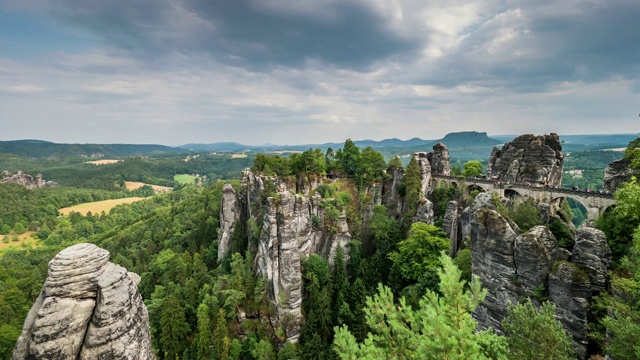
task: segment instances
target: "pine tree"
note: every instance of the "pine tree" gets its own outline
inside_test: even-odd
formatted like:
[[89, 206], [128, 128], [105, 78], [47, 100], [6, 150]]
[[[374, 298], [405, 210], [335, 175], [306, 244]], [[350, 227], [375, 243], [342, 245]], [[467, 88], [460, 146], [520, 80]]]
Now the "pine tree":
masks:
[[186, 337], [190, 330], [186, 321], [184, 310], [178, 298], [173, 294], [163, 300], [160, 318], [160, 346], [167, 359], [179, 359], [185, 349], [187, 344]]
[[211, 328], [209, 316], [209, 307], [203, 303], [199, 305], [197, 312], [197, 326], [198, 332], [196, 342], [196, 355], [198, 360], [210, 359], [211, 355], [210, 347], [211, 343]]
[[422, 194], [422, 183], [420, 167], [415, 157], [412, 157], [408, 165], [402, 180], [402, 188], [404, 188], [405, 194], [403, 211], [405, 215], [410, 217], [416, 214], [418, 204], [424, 194]]
[[526, 302], [510, 307], [508, 316], [502, 320], [502, 326], [507, 337], [511, 358], [538, 360], [549, 359], [568, 360], [576, 357], [570, 336], [555, 318], [555, 305], [547, 301], [542, 304], [540, 309], [536, 309], [527, 297]]
[[226, 318], [224, 309], [220, 308], [218, 312], [215, 330], [214, 331], [213, 342], [216, 358], [223, 360], [229, 358], [229, 352], [231, 344], [229, 338]]
[[469, 285], [469, 290], [465, 292], [465, 282], [460, 280], [460, 272], [449, 257], [442, 255], [440, 260], [444, 268], [439, 272], [441, 296], [431, 290], [421, 299], [419, 309], [413, 310], [402, 297], [397, 305], [390, 289], [380, 284], [376, 295], [367, 299], [367, 306], [365, 310], [367, 324], [372, 330], [363, 343], [358, 343], [346, 326], [335, 328], [335, 336], [334, 347], [340, 358], [345, 360], [406, 358], [419, 359], [506, 359], [507, 349], [506, 340], [490, 331], [476, 331], [477, 324], [470, 314], [486, 296], [486, 290], [482, 290], [477, 278]]

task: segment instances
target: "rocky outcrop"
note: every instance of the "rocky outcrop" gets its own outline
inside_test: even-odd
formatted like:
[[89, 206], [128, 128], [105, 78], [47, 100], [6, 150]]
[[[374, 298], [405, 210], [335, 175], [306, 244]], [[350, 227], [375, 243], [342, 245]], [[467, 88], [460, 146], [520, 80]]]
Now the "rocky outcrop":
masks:
[[521, 293], [526, 296], [534, 296], [537, 289], [540, 289], [544, 287], [551, 269], [558, 256], [558, 248], [556, 239], [546, 226], [536, 226], [525, 233], [518, 236], [515, 241], [514, 252], [514, 257], [518, 283], [522, 285]]
[[585, 227], [578, 229], [575, 236], [575, 243], [572, 253], [558, 246], [558, 242], [546, 226], [537, 226], [522, 234], [515, 224], [492, 209], [490, 204], [484, 198], [476, 199], [473, 204], [462, 212], [469, 214], [471, 243], [472, 273], [479, 276], [483, 286], [489, 293], [474, 315], [477, 319], [480, 327], [485, 328], [490, 326], [501, 332], [501, 320], [507, 315], [509, 303], [516, 303], [523, 297], [530, 297], [537, 303], [547, 296], [556, 306], [556, 317], [573, 337], [574, 346], [581, 360], [587, 356], [587, 324], [592, 296], [605, 289], [607, 282], [607, 270], [611, 263], [611, 254], [604, 235], [601, 231]]
[[450, 255], [453, 259], [456, 255], [459, 247], [458, 240], [458, 229], [459, 225], [458, 216], [458, 201], [449, 201], [446, 206], [445, 214], [443, 218], [443, 222], [442, 226], [443, 230], [449, 239], [450, 241]]
[[430, 163], [429, 158], [431, 157], [431, 153], [423, 152], [416, 152], [413, 156], [417, 162], [420, 169], [421, 183], [421, 195], [424, 197], [428, 197], [431, 191], [431, 186], [432, 172]]
[[218, 237], [218, 260], [222, 259], [227, 254], [234, 229], [239, 219], [239, 213], [240, 211], [235, 191], [230, 183], [223, 186], [223, 192], [220, 210], [220, 227]]
[[488, 292], [484, 302], [478, 306], [475, 315], [480, 326], [485, 328], [492, 327], [497, 330], [501, 330], [501, 321], [506, 314], [509, 304], [517, 303], [520, 297], [520, 291], [517, 281], [517, 274], [514, 256], [514, 247], [517, 234], [508, 223], [498, 212], [485, 208], [476, 211], [472, 217], [471, 243], [472, 261], [472, 273], [480, 277], [483, 286]]
[[572, 262], [580, 267], [589, 277], [590, 283], [593, 291], [596, 292], [604, 291], [608, 280], [608, 269], [612, 262], [612, 255], [605, 236], [603, 232], [597, 229], [586, 227], [582, 227], [576, 231], [575, 238], [575, 243], [572, 254]]
[[575, 349], [579, 359], [585, 359], [587, 355], [587, 326], [591, 300], [591, 288], [588, 276], [577, 266], [569, 262], [563, 261], [559, 261], [554, 266], [552, 271], [549, 276], [548, 284], [549, 300], [556, 305], [556, 318], [561, 322], [563, 326], [572, 336]]
[[450, 157], [448, 148], [441, 142], [437, 142], [433, 147], [433, 152], [429, 154], [428, 158], [429, 158], [432, 173], [437, 175], [450, 176]]
[[262, 230], [258, 245], [257, 262], [258, 272], [266, 278], [270, 297], [277, 309], [277, 321], [282, 325], [289, 340], [296, 341], [300, 330], [302, 293], [302, 275], [300, 267], [300, 258], [315, 253], [331, 261], [339, 245], [345, 249], [351, 239], [344, 211], [337, 219], [325, 219], [323, 207], [319, 205], [324, 201], [319, 195], [309, 198], [285, 191], [272, 198], [268, 198], [264, 214]]
[[434, 218], [433, 203], [429, 200], [424, 197], [418, 205], [416, 214], [414, 222], [421, 222], [432, 225], [434, 224]]
[[109, 252], [94, 245], [84, 243], [72, 246], [63, 250], [50, 261], [48, 277], [38, 298], [27, 316], [22, 333], [16, 344], [12, 360], [31, 359], [154, 359], [150, 343], [149, 322], [147, 310], [137, 289], [140, 277], [109, 261]]
[[42, 174], [38, 174], [35, 178], [32, 176], [21, 171], [19, 171], [15, 174], [12, 175], [10, 172], [5, 170], [0, 178], [0, 183], [13, 183], [25, 186], [29, 189], [33, 189], [47, 187], [57, 187], [59, 183], [52, 181], [44, 181]]
[[390, 175], [390, 180], [384, 183], [383, 188], [383, 196], [384, 198], [383, 203], [392, 214], [396, 215], [402, 213], [403, 202], [403, 198], [400, 196], [399, 191], [400, 186], [404, 173], [405, 172], [403, 168], [392, 168], [387, 170], [387, 174]]
[[638, 176], [640, 173], [640, 169], [636, 169], [630, 168], [631, 161], [626, 159], [622, 159], [620, 160], [614, 161], [608, 164], [604, 174], [603, 186], [604, 190], [612, 193], [616, 191], [623, 183], [630, 181], [632, 176]]
[[505, 144], [502, 149], [494, 148], [488, 161], [487, 176], [507, 182], [528, 183], [539, 185], [561, 186], [563, 163], [564, 156], [558, 135], [553, 133], [549, 135], [537, 136], [529, 134], [519, 136], [511, 142]]

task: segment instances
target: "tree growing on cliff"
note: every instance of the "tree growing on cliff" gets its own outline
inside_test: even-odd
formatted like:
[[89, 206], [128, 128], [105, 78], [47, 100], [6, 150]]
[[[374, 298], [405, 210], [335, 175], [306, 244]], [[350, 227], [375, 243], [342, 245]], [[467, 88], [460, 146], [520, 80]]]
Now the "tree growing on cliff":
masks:
[[415, 310], [408, 306], [403, 298], [396, 304], [391, 290], [383, 285], [379, 285], [377, 294], [367, 299], [366, 314], [366, 321], [371, 330], [364, 342], [359, 344], [346, 326], [335, 327], [334, 349], [342, 360], [407, 358], [418, 359], [506, 359], [508, 350], [505, 338], [497, 335], [491, 331], [476, 331], [477, 324], [470, 314], [486, 296], [486, 290], [482, 290], [479, 282], [476, 278], [465, 291], [465, 282], [460, 280], [460, 272], [447, 255], [440, 255], [443, 268], [439, 272], [441, 296], [430, 290], [420, 301], [420, 307]]
[[421, 222], [417, 222], [411, 225], [408, 238], [398, 243], [398, 250], [389, 254], [389, 258], [393, 261], [393, 268], [400, 273], [407, 283], [416, 284], [418, 293], [423, 294], [426, 289], [436, 290], [438, 285], [438, 271], [441, 267], [440, 260], [440, 254], [449, 248], [449, 242], [442, 230], [434, 226]]
[[405, 193], [405, 198], [403, 212], [408, 216], [413, 216], [416, 214], [418, 202], [420, 201], [422, 196], [421, 191], [422, 184], [420, 167], [415, 157], [412, 157], [408, 165], [402, 180], [402, 187]]
[[536, 360], [551, 359], [566, 360], [575, 359], [575, 354], [570, 336], [555, 318], [555, 305], [549, 302], [544, 302], [538, 310], [532, 305], [531, 300], [527, 298], [523, 303], [510, 307], [508, 316], [502, 320], [502, 326], [507, 336], [510, 352], [510, 357], [516, 359], [527, 359]]

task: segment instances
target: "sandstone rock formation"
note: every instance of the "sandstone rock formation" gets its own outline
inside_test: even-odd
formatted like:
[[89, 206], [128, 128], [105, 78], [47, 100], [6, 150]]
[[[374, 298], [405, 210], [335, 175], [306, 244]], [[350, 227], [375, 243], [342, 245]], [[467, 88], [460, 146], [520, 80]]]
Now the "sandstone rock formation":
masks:
[[431, 153], [423, 152], [416, 152], [413, 156], [417, 162], [420, 169], [421, 179], [421, 193], [423, 197], [428, 197], [431, 191], [431, 186], [432, 172], [430, 163], [429, 158], [431, 157]]
[[549, 276], [548, 284], [549, 300], [556, 305], [556, 318], [561, 322], [563, 326], [572, 336], [575, 349], [579, 359], [585, 359], [587, 354], [587, 329], [588, 317], [591, 300], [591, 289], [589, 278], [582, 270], [572, 263], [564, 261], [559, 261], [554, 266], [552, 271]]
[[223, 192], [220, 210], [220, 227], [218, 237], [218, 260], [222, 259], [227, 254], [229, 247], [229, 243], [235, 227], [239, 219], [239, 209], [235, 191], [230, 183], [223, 186]]
[[640, 173], [640, 169], [635, 169], [629, 168], [631, 161], [624, 159], [614, 161], [608, 164], [607, 168], [605, 170], [603, 185], [604, 190], [608, 191], [612, 193], [616, 191], [618, 187], [625, 182], [630, 181], [632, 176], [638, 176]]
[[556, 305], [556, 316], [566, 330], [572, 335], [574, 346], [580, 359], [584, 359], [587, 354], [587, 323], [591, 305], [592, 296], [605, 289], [608, 275], [607, 269], [611, 262], [611, 253], [603, 233], [595, 229], [584, 227], [576, 231], [575, 242], [572, 253], [558, 246], [558, 242], [546, 226], [537, 226], [524, 233], [520, 233], [515, 224], [492, 209], [492, 205], [480, 193], [474, 203], [462, 212], [469, 215], [472, 256], [472, 273], [479, 276], [484, 288], [489, 292], [486, 298], [473, 315], [478, 319], [479, 326], [485, 328], [490, 326], [501, 332], [501, 320], [507, 315], [509, 303], [516, 303], [524, 296], [533, 298], [535, 304], [545, 295]]
[[12, 360], [33, 359], [154, 359], [150, 343], [149, 322], [147, 310], [137, 289], [140, 277], [109, 261], [109, 252], [94, 245], [83, 243], [66, 248], [54, 257], [49, 264], [49, 275], [38, 298], [28, 314], [22, 333], [15, 346]]
[[429, 200], [424, 197], [418, 206], [416, 214], [414, 221], [421, 222], [432, 225], [434, 224], [434, 218], [433, 203]]
[[437, 142], [433, 147], [433, 152], [429, 153], [428, 157], [430, 164], [432, 173], [437, 175], [450, 176], [450, 157], [448, 148], [441, 142]]
[[501, 180], [522, 183], [529, 182], [536, 185], [545, 185], [560, 186], [561, 184], [564, 157], [558, 134], [553, 133], [549, 135], [537, 136], [529, 134], [519, 136], [511, 142], [505, 144], [502, 149], [494, 148], [488, 161], [487, 176]]
[[606, 237], [602, 231], [592, 228], [584, 227], [576, 230], [575, 243], [573, 249], [571, 261], [587, 273], [593, 291], [598, 292], [605, 290], [606, 284], [608, 280], [608, 269], [612, 262], [612, 257], [610, 249], [607, 243]]
[[15, 174], [12, 175], [10, 172], [5, 170], [0, 178], [0, 183], [14, 183], [25, 186], [29, 189], [41, 188], [46, 187], [57, 187], [58, 183], [51, 181], [45, 181], [42, 176], [42, 174], [38, 174], [35, 178], [32, 176], [21, 171], [19, 171]]
[[449, 201], [446, 206], [446, 208], [442, 226], [443, 230], [449, 239], [450, 241], [450, 256], [455, 257], [459, 248], [458, 239], [459, 216], [458, 215], [458, 201]]

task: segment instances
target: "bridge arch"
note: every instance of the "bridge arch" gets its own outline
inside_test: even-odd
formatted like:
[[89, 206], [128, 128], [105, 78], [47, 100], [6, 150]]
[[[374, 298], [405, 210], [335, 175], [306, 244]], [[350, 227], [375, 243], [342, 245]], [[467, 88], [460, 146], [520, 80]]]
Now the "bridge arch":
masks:
[[511, 202], [519, 202], [524, 200], [524, 196], [521, 193], [514, 189], [504, 189], [504, 197], [508, 198]]

